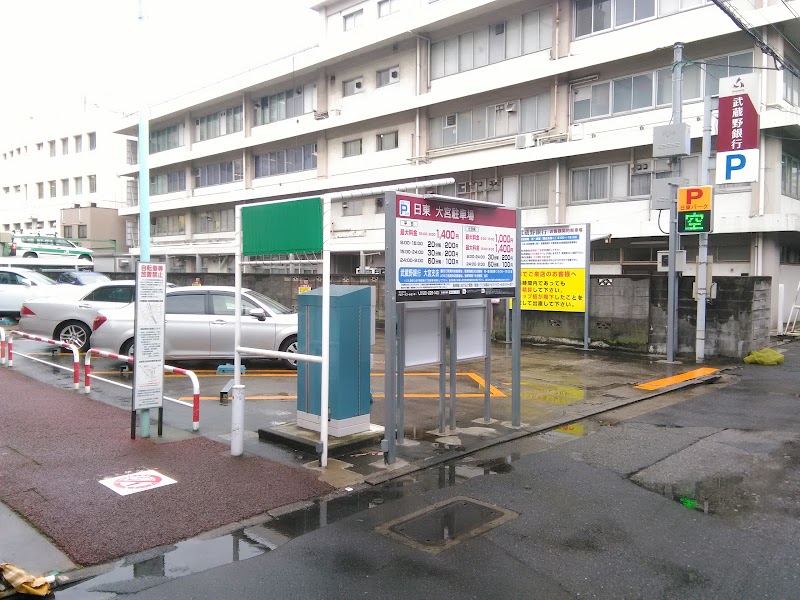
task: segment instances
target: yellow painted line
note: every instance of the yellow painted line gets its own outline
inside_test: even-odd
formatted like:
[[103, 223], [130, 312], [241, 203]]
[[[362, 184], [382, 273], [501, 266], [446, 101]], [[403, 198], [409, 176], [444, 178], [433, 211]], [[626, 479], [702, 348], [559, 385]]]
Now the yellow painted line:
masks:
[[[486, 383], [484, 379], [479, 376], [475, 373], [467, 373], [466, 375], [478, 384], [478, 386], [485, 389]], [[504, 393], [495, 387], [490, 385], [490, 397], [507, 397]]]
[[[293, 395], [258, 395], [254, 396], [247, 396], [245, 400], [295, 400], [298, 398]], [[438, 392], [435, 394], [417, 393], [405, 394], [405, 398], [439, 398]], [[457, 393], [456, 398], [484, 398], [484, 393]], [[214, 400], [219, 401], [218, 396], [200, 396], [200, 400], [207, 401]], [[178, 397], [179, 400], [191, 402], [193, 398], [189, 396]], [[385, 394], [372, 394], [376, 398], [384, 398]], [[490, 394], [491, 397], [498, 397], [493, 394]], [[229, 397], [229, 402], [232, 401], [232, 397]]]
[[634, 386], [635, 388], [647, 390], [655, 390], [709, 374], [719, 371], [719, 369], [707, 367], [704, 367], [673, 376], [647, 382]]

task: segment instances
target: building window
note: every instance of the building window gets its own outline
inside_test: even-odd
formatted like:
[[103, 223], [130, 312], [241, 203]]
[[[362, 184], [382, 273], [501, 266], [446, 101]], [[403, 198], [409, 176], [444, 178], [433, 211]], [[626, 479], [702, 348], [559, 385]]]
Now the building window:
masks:
[[435, 117], [430, 120], [430, 145], [431, 149], [462, 144], [487, 139], [512, 135], [523, 132], [542, 130], [550, 127], [550, 114], [551, 104], [549, 92], [538, 96], [483, 106], [478, 106], [472, 109], [439, 117]]
[[39, 199], [43, 199], [44, 197], [44, 184], [43, 182], [39, 182], [35, 185], [37, 185], [37, 194]]
[[137, 206], [138, 204], [139, 191], [138, 188], [138, 179], [126, 179], [126, 198], [128, 206]]
[[207, 233], [228, 232], [234, 230], [234, 208], [229, 209], [215, 210], [196, 214], [194, 220], [196, 233]]
[[[625, 77], [611, 81], [599, 82], [572, 89], [573, 101], [573, 121], [580, 121], [594, 118], [612, 116], [669, 105], [672, 101], [672, 68], [667, 68], [652, 72], [648, 72]], [[753, 52], [745, 52], [732, 55], [706, 59], [702, 68], [699, 64], [688, 65], [684, 68], [682, 94], [684, 101], [700, 99], [705, 95], [714, 95], [718, 93], [718, 84], [719, 78], [752, 72]]]
[[69, 152], [69, 139], [67, 138], [61, 138], [62, 155], [67, 155]]
[[241, 105], [232, 108], [201, 117], [195, 120], [195, 140], [202, 141], [242, 131], [243, 121], [242, 117], [243, 113]]
[[51, 198], [55, 198], [56, 196], [56, 180], [52, 180], [48, 182], [49, 184], [49, 197]]
[[397, 11], [397, 0], [379, 0], [378, 5], [378, 17], [381, 18], [387, 16], [393, 12]]
[[241, 158], [235, 160], [225, 161], [204, 166], [194, 169], [195, 183], [195, 187], [200, 188], [242, 181], [243, 177], [242, 162]]
[[359, 77], [348, 81], [343, 82], [343, 97], [351, 96], [363, 92], [363, 77]]
[[[150, 132], [149, 143], [150, 154], [152, 154], [180, 147], [184, 145], [184, 126], [182, 123], [159, 130]], [[91, 136], [94, 134], [90, 134], [90, 149], [94, 149], [91, 146]]]
[[69, 179], [68, 178], [66, 179], [61, 179], [62, 196], [69, 196]]
[[50, 157], [55, 157], [56, 155], [56, 144], [55, 140], [50, 140], [48, 143], [49, 147], [49, 151]]
[[398, 131], [384, 133], [376, 135], [376, 150], [379, 151], [395, 149], [398, 147]]
[[88, 236], [88, 226], [86, 225], [78, 225], [77, 232], [78, 230], [78, 238], [81, 239], [86, 239]]
[[800, 160], [787, 154], [783, 154], [782, 157], [781, 173], [782, 177], [782, 194], [791, 198], [800, 199]]
[[623, 200], [628, 198], [646, 196], [650, 194], [652, 176], [650, 172], [644, 173], [638, 172], [631, 168], [630, 163], [602, 166], [573, 170], [571, 175], [572, 187], [571, 203], [576, 204], [614, 200]]
[[385, 201], [384, 197], [378, 197], [375, 201], [375, 213], [378, 214], [385, 214]]
[[783, 99], [790, 104], [794, 106], [800, 106], [800, 78], [785, 69], [782, 71], [783, 79]]
[[157, 195], [185, 191], [186, 187], [185, 170], [181, 170], [170, 173], [164, 173], [150, 177], [150, 195]]
[[75, 153], [79, 153], [82, 152], [82, 135], [77, 135], [75, 136], [74, 137], [74, 143]]
[[96, 180], [96, 176], [94, 175], [90, 175], [88, 176], [89, 186], [89, 193], [96, 193], [97, 191]]
[[95, 132], [91, 132], [86, 135], [88, 135], [89, 143], [89, 150], [95, 150], [96, 148], [96, 134]]
[[82, 177], [75, 177], [74, 180], [74, 186], [75, 194], [78, 195], [82, 194]]
[[575, 0], [575, 37], [577, 38], [620, 27], [659, 16], [663, 16], [702, 5], [706, 0]]
[[342, 202], [342, 216], [357, 216], [363, 214], [363, 200], [359, 199], [353, 200], [352, 199]]
[[37, 151], [41, 152], [42, 150], [43, 152], [43, 143], [37, 143], [36, 145]]
[[63, 234], [65, 238], [72, 238], [72, 226], [70, 225], [66, 225], [64, 226], [63, 227]]
[[395, 66], [388, 69], [382, 70], [377, 72], [377, 81], [376, 85], [380, 88], [391, 84], [399, 82], [399, 66]]
[[343, 143], [343, 157], [350, 157], [360, 155], [362, 154], [362, 139], [359, 139], [347, 141]]
[[10, 187], [8, 186], [4, 187], [3, 188], [4, 194], [9, 194], [10, 192]]
[[541, 172], [520, 176], [520, 207], [547, 207], [549, 203], [549, 172]]
[[313, 111], [313, 83], [275, 94], [261, 97], [255, 104], [255, 122], [257, 126], [300, 116]]
[[363, 8], [358, 10], [350, 13], [343, 16], [343, 31], [349, 31], [361, 25], [363, 18]]
[[267, 177], [313, 169], [317, 168], [316, 144], [307, 144], [295, 148], [272, 151], [266, 154], [255, 156], [255, 178]]
[[472, 31], [432, 44], [430, 63], [431, 78], [435, 79], [495, 63], [550, 48], [552, 44], [553, 21], [551, 8], [543, 8], [511, 19]]
[[151, 235], [156, 236], [179, 235], [185, 234], [185, 217], [182, 215], [159, 216], [151, 220]]
[[126, 140], [126, 157], [128, 165], [134, 165], [138, 164], [138, 140]]
[[15, 193], [19, 193], [21, 190], [21, 186], [19, 185], [15, 185], [14, 187], [14, 191]]

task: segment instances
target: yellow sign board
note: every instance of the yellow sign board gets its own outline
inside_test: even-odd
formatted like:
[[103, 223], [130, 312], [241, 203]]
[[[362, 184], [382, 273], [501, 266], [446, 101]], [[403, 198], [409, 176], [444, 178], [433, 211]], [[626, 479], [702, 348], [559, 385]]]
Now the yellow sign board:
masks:
[[684, 187], [678, 188], [678, 212], [701, 211], [710, 211], [712, 208], [712, 186], [695, 186], [693, 187]]
[[584, 312], [586, 308], [585, 300], [586, 278], [586, 269], [521, 269], [521, 298], [520, 309], [525, 310], [555, 311], [570, 312]]
[[303, 293], [311, 291], [312, 288], [311, 287], [306, 285], [307, 286], [299, 286], [298, 291], [298, 293]]

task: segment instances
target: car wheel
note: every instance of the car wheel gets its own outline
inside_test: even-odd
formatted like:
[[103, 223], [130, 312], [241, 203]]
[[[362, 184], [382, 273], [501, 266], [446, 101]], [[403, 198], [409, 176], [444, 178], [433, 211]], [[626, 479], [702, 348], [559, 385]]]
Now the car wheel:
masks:
[[91, 331], [89, 327], [83, 323], [76, 321], [68, 321], [59, 325], [55, 330], [53, 338], [59, 341], [73, 344], [82, 352], [88, 351], [90, 345], [90, 341]]
[[27, 252], [23, 254], [23, 258], [38, 258], [38, 255], [34, 252]]
[[[292, 335], [284, 340], [280, 347], [280, 351], [291, 353], [298, 353], [298, 341], [296, 335]], [[282, 365], [288, 369], [295, 370], [297, 369], [297, 360], [282, 359]]]
[[90, 255], [84, 254], [80, 254], [78, 258], [82, 260], [86, 260], [88, 261], [92, 260], [92, 257]]
[[134, 357], [134, 338], [132, 338], [123, 343], [120, 350], [120, 355], [130, 357]]

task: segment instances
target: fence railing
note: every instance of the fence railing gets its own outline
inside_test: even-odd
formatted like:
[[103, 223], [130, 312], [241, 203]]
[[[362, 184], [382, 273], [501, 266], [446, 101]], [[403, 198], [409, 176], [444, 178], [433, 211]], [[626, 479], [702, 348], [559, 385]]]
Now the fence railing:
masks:
[[[51, 339], [19, 331], [10, 331], [7, 336], [6, 347], [8, 355], [7, 358], [7, 367], [13, 367], [13, 340], [14, 336], [42, 342], [64, 348], [71, 351], [73, 355], [73, 383], [74, 389], [79, 389], [80, 376], [79, 372], [80, 368], [79, 351], [75, 345], [70, 343]], [[69, 368], [37, 358], [21, 352], [17, 352], [18, 356], [22, 356], [34, 361], [53, 366], [60, 369], [69, 371]]]

